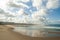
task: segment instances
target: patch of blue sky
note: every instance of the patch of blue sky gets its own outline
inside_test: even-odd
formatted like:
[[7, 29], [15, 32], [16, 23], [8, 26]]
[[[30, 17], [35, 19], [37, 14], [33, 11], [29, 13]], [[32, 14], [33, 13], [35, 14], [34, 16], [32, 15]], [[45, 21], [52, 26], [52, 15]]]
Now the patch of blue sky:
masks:
[[[25, 13], [28, 14], [33, 14], [30, 12], [33, 11], [32, 12], [37, 11], [36, 7], [30, 7], [29, 9], [25, 8], [24, 9]], [[31, 10], [31, 11], [30, 11], [30, 10]]]
[[32, 6], [32, 7], [29, 8], [29, 10], [34, 11], [32, 12], [37, 11], [37, 8]]
[[[37, 11], [36, 7], [30, 7], [28, 10], [27, 8], [24, 8], [24, 12], [25, 12], [25, 14], [28, 14], [30, 18], [32, 18], [32, 12], [34, 12]], [[30, 11], [30, 10], [32, 10]], [[31, 11], [33, 11], [31, 12]]]
[[32, 1], [31, 0], [28, 2], [17, 1], [17, 3], [22, 3], [29, 6], [29, 9], [25, 7], [26, 8], [23, 8], [25, 12], [25, 13], [30, 15], [31, 14], [30, 9], [32, 11], [36, 11], [36, 8], [34, 7], [32, 7]]
[[31, 7], [32, 5], [32, 4], [31, 0], [28, 2], [23, 4], [29, 5], [27, 6]]
[[31, 14], [32, 14], [30, 11], [30, 9], [24, 8], [24, 10], [25, 14], [29, 15], [30, 19], [31, 18]]
[[[32, 6], [32, 1], [31, 0], [28, 2], [17, 1], [17, 3], [22, 3], [29, 6], [29, 9], [25, 7], [25, 8], [23, 8], [24, 9], [24, 11], [27, 14], [31, 15], [32, 14], [31, 11], [34, 12], [34, 11], [37, 11], [36, 7], [34, 7]], [[12, 12], [15, 12], [16, 13], [19, 10], [19, 8], [15, 8], [10, 10]], [[30, 11], [31, 10], [31, 11]]]
[[28, 10], [30, 9], [24, 8], [24, 12], [27, 14], [31, 14], [32, 13]]
[[48, 1], [46, 0], [41, 0], [43, 1], [42, 4], [43, 8], [44, 6], [45, 8]]
[[56, 8], [58, 9], [51, 9], [49, 10], [49, 14], [46, 16], [51, 20], [60, 20], [60, 8]]

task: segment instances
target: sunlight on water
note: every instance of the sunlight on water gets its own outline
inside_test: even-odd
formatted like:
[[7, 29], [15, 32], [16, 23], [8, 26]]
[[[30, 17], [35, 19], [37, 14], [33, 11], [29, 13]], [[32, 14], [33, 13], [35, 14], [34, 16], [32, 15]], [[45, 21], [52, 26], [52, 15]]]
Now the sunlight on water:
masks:
[[41, 25], [41, 27], [39, 26], [34, 25], [30, 26], [26, 27], [27, 26], [23, 27], [15, 27], [14, 31], [21, 33], [21, 34], [33, 37], [45, 37], [43, 36], [47, 34], [47, 33], [44, 28], [43, 30]]
[[59, 30], [60, 28], [47, 26], [42, 27], [44, 26], [39, 26], [34, 25], [26, 27], [25, 25], [25, 27], [21, 26], [23, 27], [19, 26], [15, 27], [14, 31], [21, 33], [21, 34], [33, 37], [40, 37], [53, 36], [58, 36], [60, 34], [56, 34], [52, 35], [54, 34], [49, 34], [48, 31], [53, 32], [60, 32]]

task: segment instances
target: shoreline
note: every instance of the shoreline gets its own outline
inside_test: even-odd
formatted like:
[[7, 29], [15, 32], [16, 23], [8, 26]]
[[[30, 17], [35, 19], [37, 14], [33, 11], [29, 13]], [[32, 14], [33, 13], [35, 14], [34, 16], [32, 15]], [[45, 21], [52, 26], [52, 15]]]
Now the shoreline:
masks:
[[[0, 31], [0, 40], [60, 40], [60, 36], [56, 36], [52, 37], [54, 36], [50, 37], [32, 37], [20, 34], [20, 33], [12, 31], [13, 29], [12, 30], [10, 25], [10, 27], [6, 25], [0, 25], [0, 28], [2, 28]], [[48, 32], [51, 33], [55, 33], [55, 32]], [[59, 32], [56, 32], [56, 34], [57, 33]], [[59, 33], [59, 34], [60, 34], [60, 33]]]

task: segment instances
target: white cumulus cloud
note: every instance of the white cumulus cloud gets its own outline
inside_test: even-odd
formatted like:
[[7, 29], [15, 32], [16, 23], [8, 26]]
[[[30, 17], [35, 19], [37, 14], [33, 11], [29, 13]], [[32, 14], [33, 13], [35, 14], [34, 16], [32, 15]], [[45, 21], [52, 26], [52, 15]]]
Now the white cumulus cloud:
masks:
[[6, 9], [7, 5], [5, 4], [7, 4], [9, 0], [0, 0], [0, 8], [5, 9]]
[[[22, 2], [24, 2], [24, 0], [16, 0], [14, 1], [14, 0], [10, 2], [13, 2], [16, 6], [23, 7], [29, 8], [29, 6], [25, 4], [21, 3]], [[25, 0], [25, 2], [28, 2], [30, 0]], [[18, 1], [22, 1], [19, 3], [17, 1]]]
[[35, 18], [37, 17], [46, 15], [47, 11], [47, 9], [40, 9], [39, 11], [33, 12], [32, 17], [36, 17]]
[[60, 7], [60, 0], [48, 0], [47, 4], [46, 5], [47, 8], [50, 9], [54, 9]]
[[32, 4], [34, 8], [35, 6], [38, 10], [41, 6], [42, 2], [42, 0], [32, 0]]
[[23, 15], [24, 13], [24, 9], [20, 9], [17, 13], [16, 15]]
[[29, 2], [31, 0], [14, 0], [14, 2]]

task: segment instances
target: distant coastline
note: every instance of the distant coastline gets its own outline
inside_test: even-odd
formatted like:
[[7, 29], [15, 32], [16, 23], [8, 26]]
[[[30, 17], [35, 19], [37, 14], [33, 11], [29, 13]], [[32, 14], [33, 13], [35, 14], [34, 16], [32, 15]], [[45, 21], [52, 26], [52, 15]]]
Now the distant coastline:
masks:
[[60, 27], [60, 24], [48, 24], [45, 26], [49, 26]]
[[0, 22], [0, 25], [35, 25], [37, 24], [25, 23], [20, 23], [8, 22]]

